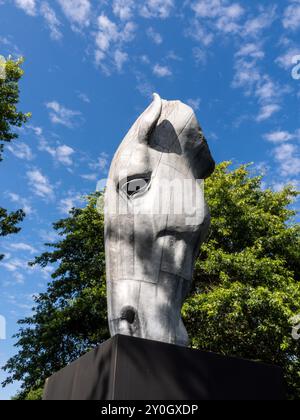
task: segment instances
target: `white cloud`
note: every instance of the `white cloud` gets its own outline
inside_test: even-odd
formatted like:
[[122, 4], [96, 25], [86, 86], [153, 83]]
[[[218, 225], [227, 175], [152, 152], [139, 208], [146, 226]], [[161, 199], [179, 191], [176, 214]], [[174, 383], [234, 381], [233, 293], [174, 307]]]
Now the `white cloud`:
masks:
[[286, 88], [282, 88], [271, 79], [270, 76], [263, 72], [260, 67], [259, 64], [265, 55], [260, 44], [251, 42], [244, 45], [235, 53], [235, 73], [232, 85], [235, 88], [240, 88], [244, 89], [245, 95], [250, 96], [256, 99], [260, 107], [259, 111], [256, 117], [256, 122], [261, 122], [268, 119], [281, 109], [280, 103], [282, 95], [286, 92]]
[[66, 17], [70, 20], [72, 24], [78, 25], [80, 27], [85, 27], [89, 26], [90, 22], [91, 12], [91, 4], [89, 0], [57, 0], [61, 7]]
[[90, 162], [88, 166], [92, 170], [102, 171], [106, 170], [109, 162], [108, 160], [109, 156], [105, 153], [101, 153], [99, 157], [94, 161]]
[[113, 9], [113, 13], [122, 20], [130, 20], [133, 16], [133, 12], [135, 5], [135, 1], [133, 0], [114, 0], [112, 5]]
[[21, 9], [27, 14], [31, 16], [35, 16], [37, 12], [36, 9], [36, 0], [15, 0], [15, 3], [17, 7]]
[[198, 0], [192, 4], [192, 9], [195, 11], [196, 15], [202, 18], [215, 18], [221, 16], [227, 16], [233, 18], [239, 18], [244, 12], [242, 7], [237, 3], [229, 4], [228, 0]]
[[[213, 38], [213, 34], [216, 30], [226, 34], [237, 33], [241, 27], [239, 22], [244, 13], [244, 8], [238, 3], [233, 3], [226, 0], [199, 0], [192, 3], [192, 9], [195, 13], [197, 19], [188, 35], [194, 36], [192, 35], [196, 28], [196, 33], [193, 34], [197, 36], [199, 40], [201, 39], [205, 41], [207, 46], [209, 38]], [[204, 25], [210, 28], [211, 33], [207, 32], [207, 29], [204, 29]]]
[[73, 163], [72, 156], [75, 152], [74, 149], [66, 145], [60, 145], [57, 147], [51, 147], [46, 140], [42, 139], [39, 146], [39, 150], [44, 151], [50, 154], [56, 162], [60, 163], [67, 166], [71, 166]]
[[111, 44], [117, 42], [120, 44], [131, 41], [134, 37], [135, 25], [131, 22], [127, 22], [123, 28], [118, 28], [117, 24], [110, 20], [105, 14], [101, 14], [98, 18], [98, 32], [96, 36], [96, 45], [102, 52], [106, 52], [109, 48]]
[[10, 193], [7, 193], [8, 198], [14, 203], [15, 203], [23, 209], [26, 214], [26, 215], [30, 215], [35, 212], [34, 211], [28, 199], [20, 196], [19, 194], [8, 192]]
[[70, 147], [66, 145], [62, 145], [56, 148], [56, 158], [58, 161], [59, 162], [68, 166], [72, 165], [73, 163], [71, 156], [76, 152]]
[[24, 267], [24, 261], [20, 259], [16, 258], [7, 258], [9, 259], [5, 260], [2, 262], [0, 264], [2, 266], [7, 270], [11, 272], [15, 272], [19, 269], [23, 269]]
[[193, 99], [189, 99], [187, 100], [187, 104], [192, 107], [195, 111], [199, 110], [201, 102], [201, 99], [199, 98], [195, 98]]
[[62, 34], [60, 30], [61, 23], [57, 17], [55, 12], [53, 8], [52, 9], [48, 2], [42, 2], [40, 9], [40, 13], [44, 18], [50, 31], [50, 35], [53, 40], [59, 40], [62, 38]]
[[56, 124], [60, 124], [65, 126], [69, 128], [73, 128], [80, 122], [82, 122], [82, 116], [81, 112], [72, 110], [69, 109], [60, 104], [56, 101], [53, 101], [48, 103], [47, 102], [46, 106], [50, 111], [49, 116], [52, 123]]
[[236, 54], [236, 57], [240, 58], [242, 57], [246, 57], [258, 60], [264, 58], [265, 54], [260, 44], [250, 42], [245, 44], [240, 48]]
[[90, 103], [91, 102], [90, 99], [87, 94], [86, 94], [82, 92], [78, 92], [78, 98], [82, 101], [86, 103]]
[[289, 29], [294, 31], [300, 29], [300, 5], [298, 1], [292, 1], [292, 5], [291, 3], [285, 10], [283, 20], [282, 22], [285, 29]]
[[14, 142], [12, 145], [8, 145], [7, 148], [13, 155], [20, 159], [30, 161], [34, 159], [34, 156], [30, 147], [26, 144], [22, 142], [16, 141], [18, 142]]
[[276, 113], [280, 111], [281, 108], [282, 107], [277, 104], [273, 103], [275, 104], [270, 104], [264, 105], [261, 107], [256, 119], [257, 122], [261, 122], [266, 120], [273, 116]]
[[82, 173], [81, 178], [88, 181], [96, 181], [98, 177], [99, 176], [95, 173], [93, 174], [83, 174]]
[[201, 49], [201, 48], [196, 47], [194, 48], [193, 49], [193, 56], [197, 65], [200, 65], [205, 66], [207, 63], [207, 52], [205, 49]]
[[172, 72], [170, 68], [167, 66], [163, 66], [159, 64], [156, 64], [153, 68], [153, 73], [158, 77], [162, 77], [160, 78], [172, 76]]
[[27, 125], [27, 128], [33, 131], [36, 136], [40, 137], [42, 135], [43, 131], [44, 130], [40, 127], [31, 125]]
[[174, 0], [146, 0], [140, 8], [140, 13], [143, 17], [148, 18], [159, 18], [163, 19], [168, 18], [174, 7]]
[[60, 238], [57, 232], [53, 230], [49, 231], [43, 229], [39, 231], [39, 235], [42, 240], [47, 243], [54, 243], [58, 241], [59, 241]]
[[121, 49], [124, 44], [133, 40], [135, 35], [136, 26], [132, 21], [127, 22], [123, 25], [119, 26], [111, 20], [103, 13], [97, 18], [98, 30], [95, 36], [96, 49], [95, 54], [96, 64], [100, 66], [105, 73], [110, 74], [111, 72], [111, 66], [105, 64], [106, 60], [110, 60], [119, 72], [122, 68], [123, 64], [128, 60], [128, 54]]
[[60, 200], [58, 205], [58, 209], [62, 214], [67, 215], [68, 215], [71, 210], [84, 202], [84, 200], [81, 194], [75, 193], [71, 191], [67, 192], [67, 196]]
[[213, 43], [214, 37], [213, 33], [208, 30], [202, 23], [197, 20], [194, 20], [192, 24], [185, 31], [185, 35], [190, 37], [204, 45], [206, 47], [207, 47]]
[[20, 272], [16, 272], [14, 273], [13, 274], [14, 278], [16, 279], [16, 283], [19, 284], [24, 284], [25, 280], [25, 276], [21, 273]]
[[236, 60], [235, 65], [235, 73], [233, 83], [233, 88], [241, 88], [245, 89], [246, 95], [250, 95], [255, 88], [257, 84], [261, 79], [261, 75], [257, 63], [264, 55], [261, 49], [253, 44], [245, 44], [235, 55]]
[[116, 67], [119, 72], [122, 71], [123, 67], [123, 66], [128, 59], [128, 54], [124, 52], [120, 51], [122, 50], [117, 49], [114, 53], [114, 59]]
[[[0, 36], [0, 42], [2, 53], [3, 54], [4, 52], [6, 56], [7, 55], [10, 54], [15, 56], [18, 57], [22, 56], [22, 54], [19, 48], [13, 41], [10, 36]], [[6, 49], [8, 54], [7, 54], [6, 55]]]
[[155, 31], [153, 27], [149, 27], [147, 30], [147, 35], [154, 43], [158, 45], [162, 43], [163, 41], [163, 39], [160, 33], [156, 31]]
[[102, 51], [106, 51], [109, 49], [111, 42], [113, 42], [117, 40], [119, 35], [117, 25], [109, 19], [106, 15], [102, 14], [98, 17], [98, 26], [99, 30], [97, 35], [96, 38], [96, 44], [98, 48]]
[[244, 38], [249, 37], [256, 38], [260, 37], [263, 31], [268, 28], [272, 25], [276, 18], [276, 6], [270, 6], [265, 8], [261, 8], [261, 13], [255, 17], [247, 20], [243, 26], [243, 30], [241, 34]]
[[274, 149], [274, 153], [275, 159], [279, 164], [279, 169], [282, 176], [296, 176], [300, 174], [300, 158], [299, 149], [296, 145], [288, 143], [283, 143]]
[[[149, 99], [153, 97], [153, 92], [157, 91], [157, 90], [153, 84], [149, 81], [146, 75], [141, 72], [137, 71], [135, 75], [137, 83], [136, 89], [140, 92], [140, 94], [144, 96]], [[150, 60], [149, 62], [146, 62], [146, 64], [149, 64]]]
[[265, 134], [264, 137], [266, 140], [272, 143], [282, 143], [297, 139], [300, 140], [300, 130], [295, 131], [297, 132], [291, 133], [287, 131], [286, 131], [278, 130], [280, 131], [275, 131]]
[[54, 195], [54, 189], [47, 177], [43, 175], [41, 171], [38, 169], [32, 169], [34, 170], [27, 171], [26, 175], [30, 186], [33, 193], [39, 197], [46, 199], [53, 199]]
[[37, 249], [30, 245], [22, 242], [18, 242], [20, 243], [14, 243], [9, 245], [9, 247], [10, 249], [18, 251], [22, 251], [27, 252], [31, 254], [35, 254], [38, 252]]
[[100, 154], [100, 156], [95, 160], [91, 160], [93, 161], [88, 162], [88, 167], [91, 172], [92, 173], [88, 173], [80, 175], [82, 179], [89, 181], [95, 181], [100, 178], [100, 175], [106, 172], [108, 168], [109, 162], [109, 156], [105, 153], [104, 152]]
[[283, 188], [287, 185], [292, 185], [295, 189], [299, 190], [299, 184], [300, 184], [298, 179], [294, 179], [288, 178], [281, 182], [279, 181], [274, 181], [271, 183], [271, 187], [275, 192], [279, 192], [283, 190]]
[[298, 55], [300, 55], [300, 48], [294, 47], [290, 47], [287, 51], [278, 57], [277, 58], [275, 61], [280, 67], [286, 70], [288, 70], [294, 66], [296, 64], [293, 62], [293, 58]]

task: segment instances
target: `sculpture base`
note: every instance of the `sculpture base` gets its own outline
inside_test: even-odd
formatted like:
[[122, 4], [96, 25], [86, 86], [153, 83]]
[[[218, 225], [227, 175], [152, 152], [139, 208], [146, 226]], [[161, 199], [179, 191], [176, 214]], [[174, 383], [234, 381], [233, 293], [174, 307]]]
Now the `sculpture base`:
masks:
[[51, 377], [47, 381], [44, 393], [44, 400], [195, 400], [285, 400], [284, 380], [282, 372], [280, 368], [250, 361], [222, 356], [215, 354], [157, 342], [119, 335], [109, 340]]

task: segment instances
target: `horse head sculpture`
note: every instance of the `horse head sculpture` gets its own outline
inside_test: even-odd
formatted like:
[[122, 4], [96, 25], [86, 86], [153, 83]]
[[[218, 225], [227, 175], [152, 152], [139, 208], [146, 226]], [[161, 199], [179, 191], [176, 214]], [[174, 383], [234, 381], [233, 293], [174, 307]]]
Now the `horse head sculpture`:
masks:
[[204, 200], [203, 182], [214, 170], [214, 162], [194, 112], [190, 107], [178, 101], [164, 101], [156, 93], [152, 103], [134, 124], [122, 142], [112, 161], [105, 196], [105, 239], [107, 272], [108, 318], [111, 335], [122, 334], [175, 344], [184, 346], [188, 344], [188, 336], [181, 317], [181, 308], [191, 286], [194, 266], [200, 247], [206, 236], [210, 222], [209, 210]]

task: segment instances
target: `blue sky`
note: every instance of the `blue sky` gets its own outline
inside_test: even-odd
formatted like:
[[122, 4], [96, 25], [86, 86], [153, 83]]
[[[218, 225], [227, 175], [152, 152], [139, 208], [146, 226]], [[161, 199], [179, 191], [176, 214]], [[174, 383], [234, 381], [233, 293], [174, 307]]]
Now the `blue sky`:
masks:
[[[27, 214], [20, 234], [1, 240], [1, 251], [7, 255], [0, 265], [0, 314], [7, 320], [7, 340], [0, 340], [0, 366], [14, 353], [12, 336], [17, 330], [17, 320], [29, 314], [34, 294], [44, 291], [51, 274], [50, 270], [30, 269], [26, 263], [44, 250], [43, 243], [55, 240], [51, 223], [66, 215], [72, 205], [82, 205], [82, 196], [95, 190], [97, 180], [105, 178], [113, 153], [132, 123], [149, 102], [151, 93], [156, 90], [164, 99], [179, 99], [194, 106], [216, 161], [231, 160], [236, 164], [254, 161], [254, 170], [265, 174], [264, 185], [277, 190], [289, 182], [299, 186], [300, 162], [300, 123], [299, 119], [300, 77], [296, 65], [300, 57], [300, 0], [263, 1], [195, 0], [189, 1], [167, 0], [51, 0], [0, 0], [0, 55], [25, 56], [25, 75], [21, 84], [21, 109], [32, 112], [32, 120], [20, 133], [20, 139], [6, 149], [0, 177], [1, 206], [11, 209], [24, 208]], [[0, 400], [10, 397], [18, 389], [16, 384], [4, 390], [0, 388]]]

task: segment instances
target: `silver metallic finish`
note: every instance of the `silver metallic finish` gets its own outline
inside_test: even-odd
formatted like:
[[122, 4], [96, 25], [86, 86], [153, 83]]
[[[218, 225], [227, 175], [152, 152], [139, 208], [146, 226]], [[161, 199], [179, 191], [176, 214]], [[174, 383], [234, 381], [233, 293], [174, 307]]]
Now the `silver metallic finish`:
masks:
[[204, 199], [203, 185], [202, 181], [214, 171], [214, 162], [194, 112], [190, 107], [178, 101], [165, 101], [154, 93], [154, 101], [134, 124], [122, 142], [112, 161], [105, 197], [105, 237], [108, 297], [108, 316], [111, 335], [121, 334], [128, 335], [185, 346], [188, 344], [188, 336], [181, 318], [182, 305], [191, 287], [194, 264], [201, 244], [205, 239], [210, 223], [209, 211]]

